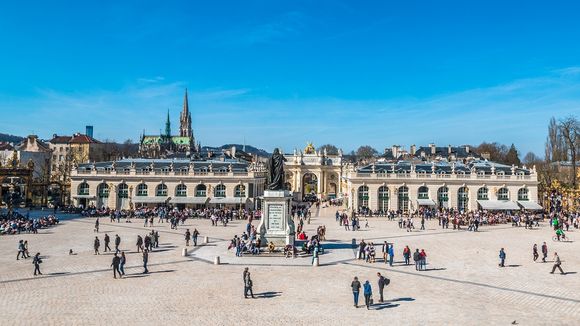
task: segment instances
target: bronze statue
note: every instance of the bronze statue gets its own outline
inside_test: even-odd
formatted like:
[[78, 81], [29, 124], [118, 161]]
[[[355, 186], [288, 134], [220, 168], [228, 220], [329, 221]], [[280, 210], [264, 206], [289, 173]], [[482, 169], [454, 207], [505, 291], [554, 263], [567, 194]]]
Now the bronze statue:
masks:
[[277, 147], [273, 153], [272, 157], [268, 160], [268, 183], [267, 190], [284, 190], [284, 180], [285, 176], [284, 171], [284, 163], [286, 160]]

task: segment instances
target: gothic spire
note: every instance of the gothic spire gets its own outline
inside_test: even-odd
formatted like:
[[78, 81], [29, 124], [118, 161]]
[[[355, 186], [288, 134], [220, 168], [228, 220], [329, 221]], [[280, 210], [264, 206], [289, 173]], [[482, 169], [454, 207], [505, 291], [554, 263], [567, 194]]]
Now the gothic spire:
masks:
[[165, 136], [169, 138], [170, 137], [171, 137], [170, 117], [169, 113], [169, 109], [168, 108], [167, 114], [167, 118], [165, 128]]
[[189, 116], [188, 99], [188, 94], [187, 89], [186, 87], [185, 92], [183, 108], [183, 113], [182, 113], [185, 117]]

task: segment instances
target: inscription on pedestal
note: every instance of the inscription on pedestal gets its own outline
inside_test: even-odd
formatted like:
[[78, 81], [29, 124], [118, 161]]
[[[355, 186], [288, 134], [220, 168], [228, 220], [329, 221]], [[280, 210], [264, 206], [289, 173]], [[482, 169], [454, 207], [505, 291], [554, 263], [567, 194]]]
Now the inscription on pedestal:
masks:
[[284, 214], [284, 208], [282, 204], [270, 204], [268, 207], [268, 213], [269, 225], [268, 229], [273, 230], [284, 230], [283, 222]]

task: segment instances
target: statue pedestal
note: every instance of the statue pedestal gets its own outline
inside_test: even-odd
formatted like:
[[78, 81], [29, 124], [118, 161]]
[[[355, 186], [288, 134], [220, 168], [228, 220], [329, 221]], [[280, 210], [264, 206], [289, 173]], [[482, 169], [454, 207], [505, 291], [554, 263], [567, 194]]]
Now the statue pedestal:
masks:
[[285, 190], [265, 190], [262, 203], [263, 214], [258, 229], [258, 236], [260, 237], [262, 246], [266, 246], [272, 241], [276, 247], [282, 247], [289, 244], [294, 246], [295, 230], [294, 222], [291, 217], [291, 206], [292, 194]]

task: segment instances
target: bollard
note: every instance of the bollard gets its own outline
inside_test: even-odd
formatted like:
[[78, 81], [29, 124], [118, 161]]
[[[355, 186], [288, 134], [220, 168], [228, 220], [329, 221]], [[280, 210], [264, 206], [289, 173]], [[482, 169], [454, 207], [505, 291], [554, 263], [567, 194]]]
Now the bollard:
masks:
[[187, 248], [183, 248], [182, 252], [182, 256], [184, 257], [187, 256]]
[[214, 265], [220, 265], [220, 257], [218, 256], [217, 255], [214, 259]]
[[314, 260], [313, 261], [312, 266], [314, 267], [318, 267], [319, 265], [319, 259], [320, 258], [316, 257], [312, 259]]
[[208, 244], [209, 243], [209, 239], [206, 235], [204, 238], [204, 244]]

